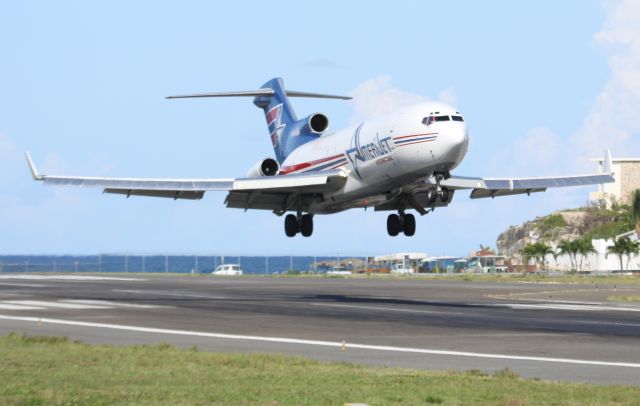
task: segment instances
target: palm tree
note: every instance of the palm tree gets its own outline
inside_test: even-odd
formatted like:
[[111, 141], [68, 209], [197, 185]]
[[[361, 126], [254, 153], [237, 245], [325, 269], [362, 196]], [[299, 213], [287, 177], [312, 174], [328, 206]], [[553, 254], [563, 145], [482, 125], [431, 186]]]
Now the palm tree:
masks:
[[482, 253], [486, 253], [495, 255], [495, 251], [489, 246], [485, 246], [481, 244], [479, 244], [480, 249], [479, 252]]
[[635, 226], [636, 235], [640, 240], [640, 189], [636, 189], [633, 193], [632, 197], [631, 212]]
[[590, 254], [596, 252], [595, 248], [593, 247], [592, 240], [588, 238], [583, 238], [576, 240], [577, 252], [580, 256], [580, 260], [578, 264], [578, 271], [582, 271], [582, 267], [584, 258]]
[[[613, 246], [608, 247], [608, 252], [606, 255], [607, 258], [610, 253], [618, 256], [621, 271], [626, 271], [630, 260], [631, 255], [638, 254], [640, 251], [640, 243], [634, 241], [627, 237], [622, 237], [624, 238], [619, 238], [615, 241]], [[627, 257], [626, 267], [624, 266], [623, 257]]]
[[544, 262], [546, 256], [554, 253], [550, 246], [543, 242], [536, 242], [538, 243], [529, 244], [522, 249], [521, 253], [526, 260], [527, 264], [532, 257], [537, 263], [542, 263], [542, 269], [545, 270], [545, 260]]
[[571, 268], [571, 272], [574, 273], [576, 272], [578, 267], [577, 265], [577, 261], [578, 247], [577, 240], [563, 240], [558, 245], [559, 255], [568, 255], [570, 260]]

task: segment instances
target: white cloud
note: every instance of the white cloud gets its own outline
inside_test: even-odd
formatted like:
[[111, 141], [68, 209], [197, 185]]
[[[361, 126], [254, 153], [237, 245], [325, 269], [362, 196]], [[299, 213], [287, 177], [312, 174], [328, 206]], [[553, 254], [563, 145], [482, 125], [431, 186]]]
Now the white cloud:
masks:
[[[348, 94], [354, 98], [352, 104], [355, 112], [351, 118], [351, 122], [357, 122], [388, 113], [406, 106], [426, 101], [431, 99], [424, 96], [402, 90], [397, 88], [392, 85], [390, 76], [385, 75], [381, 75], [368, 80], [359, 85]], [[438, 97], [439, 101], [451, 104], [455, 103], [456, 97], [453, 88], [449, 87], [441, 92]]]
[[524, 136], [516, 139], [507, 147], [496, 152], [490, 160], [489, 172], [496, 176], [527, 176], [558, 175], [570, 168], [565, 165], [567, 141], [546, 127], [537, 127], [532, 129]]
[[[640, 23], [640, 2], [629, 0], [605, 2], [606, 19], [602, 30], [594, 35], [594, 43], [607, 53], [611, 75], [594, 101], [590, 111], [572, 134], [561, 135], [541, 126], [533, 129], [525, 136], [517, 139], [496, 154], [494, 163], [516, 171], [520, 174], [529, 175], [540, 174], [540, 168], [549, 167], [553, 173], [593, 171], [594, 167], [589, 158], [602, 157], [605, 149], [610, 149], [614, 157], [640, 155], [640, 121], [637, 116], [640, 109]], [[518, 157], [506, 163], [505, 157]]]
[[606, 17], [603, 29], [594, 35], [594, 42], [608, 54], [608, 64], [611, 71], [610, 77], [597, 97], [591, 110], [584, 120], [580, 129], [572, 136], [571, 143], [584, 158], [601, 155], [603, 150], [609, 148], [615, 156], [626, 156], [640, 153], [640, 122], [637, 115], [640, 110], [640, 23], [640, 2], [633, 0], [605, 2]]

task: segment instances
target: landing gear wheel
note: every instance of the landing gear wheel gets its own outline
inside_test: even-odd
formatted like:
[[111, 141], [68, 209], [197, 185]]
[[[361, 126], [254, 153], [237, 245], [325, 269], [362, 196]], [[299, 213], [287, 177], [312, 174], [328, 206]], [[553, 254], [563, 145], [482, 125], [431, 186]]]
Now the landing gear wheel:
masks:
[[313, 231], [313, 219], [312, 215], [308, 214], [306, 214], [301, 216], [300, 221], [300, 230], [301, 234], [305, 237], [308, 237], [312, 235]]
[[450, 194], [449, 190], [445, 188], [442, 188], [440, 196], [440, 199], [442, 203], [446, 203], [449, 200]]
[[433, 189], [429, 189], [427, 192], [427, 198], [428, 202], [432, 205], [436, 203], [438, 195], [437, 194], [436, 190]]
[[289, 237], [293, 237], [297, 234], [299, 230], [299, 226], [297, 218], [294, 214], [288, 214], [285, 218], [285, 234]]
[[404, 217], [403, 231], [405, 235], [409, 237], [414, 235], [415, 233], [416, 227], [416, 223], [415, 218], [413, 214], [405, 214]]
[[397, 236], [400, 232], [402, 228], [402, 226], [400, 218], [397, 214], [391, 214], [388, 216], [387, 223], [387, 230], [389, 235], [392, 236]]

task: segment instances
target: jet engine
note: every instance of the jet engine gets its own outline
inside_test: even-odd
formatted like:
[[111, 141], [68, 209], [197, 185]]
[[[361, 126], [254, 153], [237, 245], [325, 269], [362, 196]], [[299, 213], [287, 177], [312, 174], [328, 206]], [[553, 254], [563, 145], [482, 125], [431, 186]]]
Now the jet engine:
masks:
[[248, 177], [265, 176], [273, 176], [278, 173], [280, 168], [279, 163], [275, 159], [271, 158], [265, 158], [257, 163], [247, 174]]
[[329, 124], [329, 120], [327, 116], [321, 113], [315, 113], [310, 115], [305, 119], [305, 123], [302, 129], [302, 133], [309, 133], [320, 134], [324, 132], [328, 128]]

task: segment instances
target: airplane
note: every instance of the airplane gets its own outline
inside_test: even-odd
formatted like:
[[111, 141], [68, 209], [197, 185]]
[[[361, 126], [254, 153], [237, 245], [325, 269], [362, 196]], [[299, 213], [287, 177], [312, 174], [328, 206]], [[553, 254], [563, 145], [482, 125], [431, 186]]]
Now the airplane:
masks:
[[253, 97], [253, 103], [264, 112], [275, 156], [262, 159], [253, 166], [245, 177], [218, 179], [157, 179], [88, 177], [43, 175], [38, 172], [29, 154], [25, 154], [33, 179], [45, 184], [103, 188], [105, 193], [133, 196], [146, 196], [179, 199], [201, 199], [206, 191], [227, 191], [225, 205], [230, 208], [269, 210], [284, 218], [285, 233], [288, 237], [313, 235], [314, 215], [335, 213], [358, 208], [392, 212], [387, 219], [388, 236], [414, 236], [416, 229], [416, 221], [411, 209], [423, 215], [450, 204], [457, 190], [471, 190], [470, 197], [474, 199], [541, 192], [554, 187], [593, 185], [614, 182], [610, 152], [606, 151], [601, 172], [575, 176], [515, 178], [490, 178], [457, 176], [451, 173], [463, 160], [468, 150], [469, 136], [467, 124], [462, 114], [453, 107], [439, 102], [424, 102], [333, 132], [328, 132], [329, 118], [320, 112], [301, 119], [297, 117], [288, 98], [301, 97], [349, 100], [351, 97], [285, 90], [282, 78], [268, 80], [259, 90], [171, 96], [167, 99], [219, 97]]

